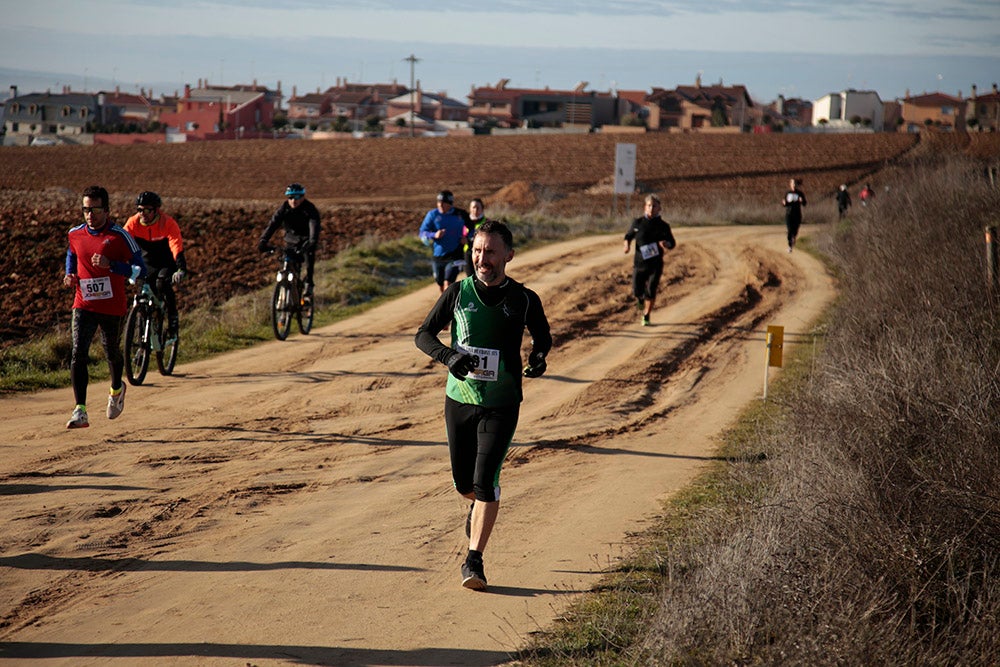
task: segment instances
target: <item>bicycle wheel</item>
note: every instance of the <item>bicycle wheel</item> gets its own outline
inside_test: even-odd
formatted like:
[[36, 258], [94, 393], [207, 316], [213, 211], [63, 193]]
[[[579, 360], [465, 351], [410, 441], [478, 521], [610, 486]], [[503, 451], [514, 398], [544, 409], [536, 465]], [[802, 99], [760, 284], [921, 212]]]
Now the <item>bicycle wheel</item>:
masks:
[[144, 306], [132, 306], [127, 318], [124, 348], [124, 356], [126, 375], [130, 383], [134, 385], [142, 385], [148, 369], [150, 348], [148, 331], [149, 325], [148, 314]]
[[304, 334], [309, 334], [313, 323], [314, 311], [314, 295], [301, 295], [299, 302], [299, 307], [296, 314], [300, 331]]
[[167, 376], [171, 375], [176, 363], [178, 349], [179, 335], [171, 339], [167, 340], [163, 322], [163, 313], [158, 310], [154, 317], [155, 329], [158, 333], [158, 338], [161, 344], [161, 349], [157, 350], [156, 357], [158, 367], [161, 374]]
[[289, 333], [291, 325], [293, 297], [292, 290], [288, 284], [282, 281], [276, 284], [272, 300], [272, 321], [274, 334], [278, 340], [285, 340]]

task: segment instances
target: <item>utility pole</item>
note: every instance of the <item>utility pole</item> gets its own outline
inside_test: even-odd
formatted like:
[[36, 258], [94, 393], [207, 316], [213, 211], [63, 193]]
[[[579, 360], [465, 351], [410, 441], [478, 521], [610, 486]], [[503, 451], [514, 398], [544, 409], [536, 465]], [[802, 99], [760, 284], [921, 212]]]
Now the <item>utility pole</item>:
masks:
[[414, 137], [415, 98], [415, 92], [414, 88], [415, 84], [414, 75], [414, 69], [415, 65], [420, 59], [411, 53], [409, 57], [402, 59], [410, 63], [410, 96], [411, 100], [410, 105], [410, 136]]

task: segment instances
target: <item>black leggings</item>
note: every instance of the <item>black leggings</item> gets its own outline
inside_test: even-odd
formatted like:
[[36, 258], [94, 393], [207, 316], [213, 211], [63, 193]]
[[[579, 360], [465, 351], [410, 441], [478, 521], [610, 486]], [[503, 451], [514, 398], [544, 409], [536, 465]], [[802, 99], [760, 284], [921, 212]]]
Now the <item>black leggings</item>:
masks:
[[793, 245], [797, 237], [801, 223], [801, 219], [786, 219], [787, 242], [790, 248]]
[[176, 320], [178, 316], [176, 302], [176, 297], [172, 285], [172, 277], [174, 270], [169, 268], [151, 269], [147, 278], [156, 292], [164, 302], [168, 318], [168, 322]]
[[488, 502], [498, 501], [500, 495], [499, 480], [501, 468], [514, 435], [519, 415], [519, 404], [494, 408], [461, 403], [446, 396], [445, 403], [445, 418], [453, 478], [456, 490], [463, 495], [473, 491], [477, 500]]
[[89, 351], [94, 335], [99, 328], [101, 332], [101, 340], [108, 360], [113, 390], [121, 387], [124, 362], [121, 346], [121, 336], [123, 317], [97, 313], [77, 308], [72, 312], [72, 341], [71, 378], [76, 404], [86, 405], [89, 376], [88, 369]]

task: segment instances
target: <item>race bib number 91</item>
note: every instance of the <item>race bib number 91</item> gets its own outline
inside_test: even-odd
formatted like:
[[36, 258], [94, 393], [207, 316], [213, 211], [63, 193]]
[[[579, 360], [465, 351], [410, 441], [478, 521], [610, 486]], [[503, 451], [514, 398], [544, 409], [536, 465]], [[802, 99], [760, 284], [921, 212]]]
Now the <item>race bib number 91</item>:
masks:
[[496, 349], [471, 347], [466, 347], [459, 345], [458, 348], [463, 352], [473, 356], [475, 360], [475, 366], [471, 373], [467, 376], [467, 379], [474, 379], [482, 381], [496, 381], [498, 378], [498, 373], [500, 357], [500, 351]]
[[107, 299], [112, 298], [113, 294], [110, 276], [105, 277], [82, 279], [79, 282], [82, 296], [85, 301], [90, 301]]

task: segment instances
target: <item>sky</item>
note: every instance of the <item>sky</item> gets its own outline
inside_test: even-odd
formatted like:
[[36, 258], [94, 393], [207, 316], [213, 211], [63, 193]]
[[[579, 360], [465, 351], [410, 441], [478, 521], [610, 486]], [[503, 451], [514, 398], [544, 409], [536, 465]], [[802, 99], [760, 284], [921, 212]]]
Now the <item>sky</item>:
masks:
[[875, 90], [883, 100], [934, 91], [967, 96], [973, 83], [983, 92], [1000, 80], [1000, 0], [497, 0], [487, 3], [464, 0], [408, 1], [270, 0], [37, 0], [7, 4], [0, 25], [0, 99], [16, 84], [19, 92], [112, 89], [170, 95], [203, 79], [214, 85], [259, 84], [301, 94], [327, 89], [343, 77], [351, 81], [410, 83], [411, 75], [425, 89], [465, 101], [471, 88], [509, 79], [509, 87], [570, 89], [585, 81], [589, 90], [646, 90], [693, 84], [698, 75], [704, 83], [744, 84], [757, 102], [768, 103], [779, 95], [812, 99], [847, 89]]

